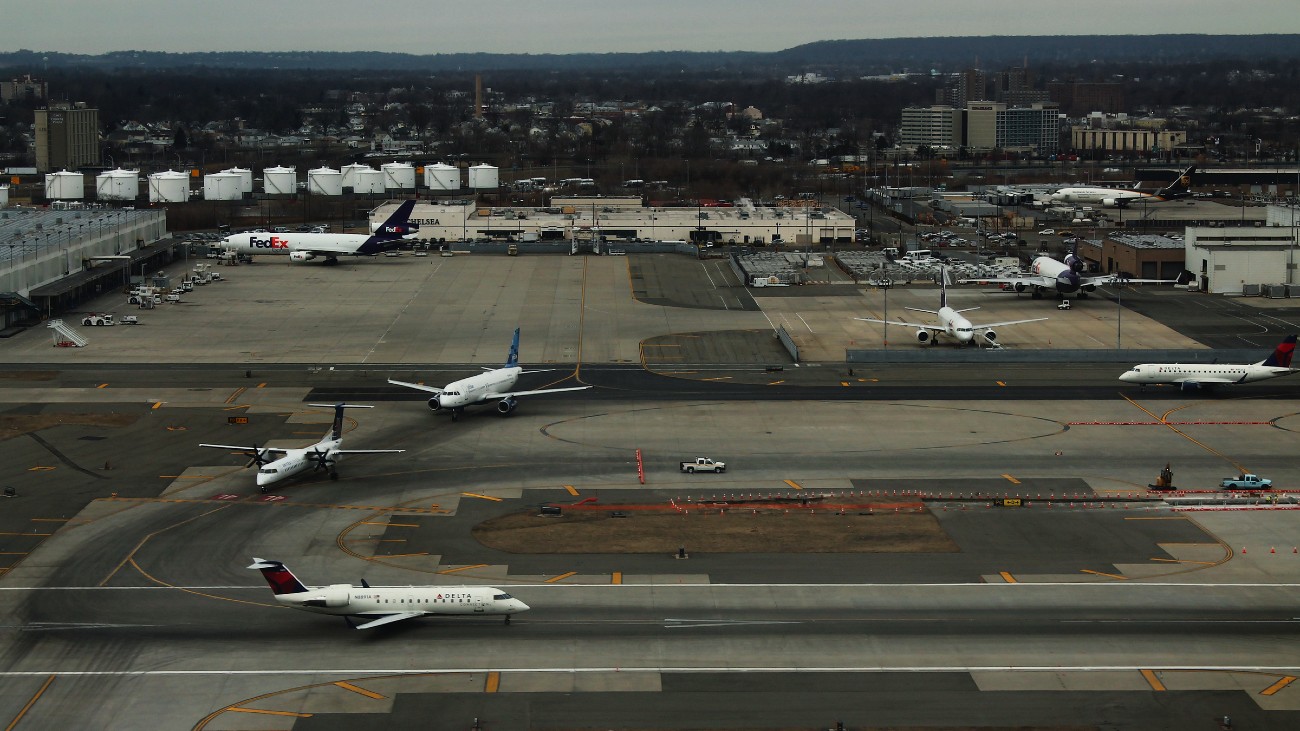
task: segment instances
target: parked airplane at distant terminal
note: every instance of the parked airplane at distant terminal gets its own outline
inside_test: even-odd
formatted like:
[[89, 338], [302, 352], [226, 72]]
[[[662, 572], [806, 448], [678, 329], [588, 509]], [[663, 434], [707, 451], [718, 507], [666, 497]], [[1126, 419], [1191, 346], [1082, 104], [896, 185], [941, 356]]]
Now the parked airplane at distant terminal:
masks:
[[240, 254], [287, 254], [292, 262], [302, 262], [324, 257], [324, 264], [337, 264], [339, 255], [367, 256], [377, 254], [397, 247], [402, 239], [418, 231], [419, 225], [408, 221], [416, 200], [405, 200], [394, 212], [372, 235], [332, 233], [244, 233], [228, 235], [221, 244], [225, 249]]
[[521, 391], [511, 391], [521, 374], [542, 371], [524, 371], [518, 364], [520, 329], [516, 328], [507, 360], [503, 367], [453, 382], [442, 388], [390, 379], [388, 383], [436, 394], [428, 401], [429, 408], [435, 411], [450, 410], [453, 421], [457, 420], [466, 407], [485, 403], [492, 400], [498, 400], [497, 411], [503, 415], [509, 415], [517, 406], [517, 397], [548, 394], [589, 389], [585, 386]]
[[1039, 321], [1049, 319], [1044, 317], [974, 325], [961, 314], [979, 307], [956, 310], [948, 306], [946, 290], [947, 274], [946, 268], [940, 267], [941, 292], [940, 297], [940, 308], [936, 311], [909, 307], [905, 309], [936, 315], [937, 325], [927, 325], [898, 321], [867, 318], [854, 318], [863, 321], [917, 328], [916, 337], [920, 343], [935, 344], [939, 335], [947, 335], [962, 345], [974, 343], [976, 334], [980, 335], [989, 345], [997, 345], [997, 335], [994, 328]]
[[[248, 568], [260, 570], [270, 586], [278, 603], [298, 610], [344, 617], [354, 629], [367, 629], [407, 619], [429, 615], [504, 615], [508, 625], [511, 615], [530, 609], [527, 604], [498, 589], [485, 586], [406, 586], [372, 587], [364, 579], [360, 587], [349, 584], [336, 584], [319, 587], [305, 587], [284, 564], [278, 561], [255, 558]], [[350, 616], [369, 618], [367, 622], [353, 626]]]
[[1298, 336], [1290, 335], [1280, 343], [1269, 357], [1254, 364], [1138, 364], [1120, 376], [1119, 380], [1142, 385], [1153, 384], [1174, 384], [1185, 390], [1208, 388], [1218, 385], [1249, 383], [1293, 374], [1298, 369], [1290, 367]]
[[[331, 430], [317, 443], [307, 447], [293, 449], [251, 446], [239, 446], [203, 443], [198, 446], [233, 450], [251, 456], [259, 467], [256, 477], [256, 483], [263, 493], [271, 485], [303, 472], [327, 469], [331, 479], [338, 479], [336, 465], [345, 454], [376, 454], [405, 452], [399, 449], [363, 450], [342, 450], [342, 421], [345, 408], [374, 408], [370, 406], [338, 403], [334, 404], [308, 404], [315, 407], [334, 408], [335, 414]], [[271, 461], [266, 458], [273, 454], [284, 454], [279, 458]]]
[[1154, 193], [1145, 192], [1134, 189], [1122, 189], [1102, 187], [1069, 187], [1060, 189], [1051, 195], [1052, 200], [1056, 202], [1098, 204], [1109, 208], [1123, 207], [1144, 199], [1151, 201], [1163, 201], [1186, 197], [1191, 194], [1192, 178], [1195, 172], [1196, 166], [1192, 165], [1182, 172], [1175, 181]]
[[1058, 296], [1065, 296], [1077, 292], [1081, 298], [1085, 298], [1099, 286], [1135, 283], [1153, 283], [1174, 284], [1179, 280], [1164, 280], [1128, 278], [1118, 274], [1083, 275], [1084, 261], [1072, 252], [1062, 262], [1047, 255], [1037, 256], [1031, 263], [1029, 271], [997, 277], [986, 277], [960, 280], [960, 283], [1001, 284], [1007, 289], [1018, 293], [1029, 291], [1034, 299], [1042, 298], [1044, 292], [1052, 291]]

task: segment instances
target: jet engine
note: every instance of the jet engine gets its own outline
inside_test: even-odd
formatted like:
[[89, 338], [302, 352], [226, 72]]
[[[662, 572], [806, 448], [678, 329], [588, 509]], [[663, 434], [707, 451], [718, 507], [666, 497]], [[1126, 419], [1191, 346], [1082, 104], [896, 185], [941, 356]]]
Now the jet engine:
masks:
[[297, 262], [302, 262], [309, 261], [316, 258], [316, 255], [310, 252], [298, 251], [289, 252], [290, 261]]
[[1113, 198], [1106, 198], [1101, 200], [1101, 204], [1105, 207], [1109, 208], [1113, 208], [1118, 207], [1117, 199]]
[[501, 415], [508, 415], [516, 409], [517, 405], [517, 401], [514, 397], [509, 397], [498, 402], [496, 409]]
[[916, 336], [917, 340], [921, 343], [925, 343], [930, 341], [932, 336], [929, 330], [922, 329], [917, 329]]
[[996, 330], [988, 329], [981, 333], [982, 337], [991, 345], [996, 344], [997, 338]]
[[436, 395], [428, 400], [428, 406], [431, 410], [436, 411], [440, 410], [441, 406], [439, 398]]
[[326, 587], [309, 598], [302, 602], [303, 606], [312, 607], [322, 607], [331, 608], [347, 606], [350, 600], [350, 590], [354, 587], [346, 584], [337, 584]]

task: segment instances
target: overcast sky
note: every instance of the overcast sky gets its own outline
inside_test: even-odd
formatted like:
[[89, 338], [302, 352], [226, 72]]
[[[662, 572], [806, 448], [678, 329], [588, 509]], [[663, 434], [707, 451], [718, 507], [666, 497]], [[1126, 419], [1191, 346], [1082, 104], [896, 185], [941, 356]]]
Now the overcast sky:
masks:
[[400, 0], [373, 3], [356, 0], [47, 0], [16, 6], [16, 0], [0, 4], [0, 49], [97, 53], [122, 50], [188, 51], [379, 50], [420, 54], [476, 52], [541, 53], [744, 50], [770, 52], [818, 40], [944, 36], [1198, 33], [1217, 34], [1300, 33], [1300, 3], [1290, 0], [890, 0], [474, 0], [459, 2]]

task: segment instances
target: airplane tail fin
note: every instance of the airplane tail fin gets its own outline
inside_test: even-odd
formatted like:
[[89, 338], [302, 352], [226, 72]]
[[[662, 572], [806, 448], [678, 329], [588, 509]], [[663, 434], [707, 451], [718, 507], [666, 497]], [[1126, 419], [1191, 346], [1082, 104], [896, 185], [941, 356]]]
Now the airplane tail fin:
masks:
[[1192, 180], [1197, 166], [1193, 164], [1186, 168], [1175, 180], [1165, 187], [1158, 191], [1157, 196], [1168, 198], [1173, 198], [1184, 197], [1191, 193], [1192, 185]]
[[512, 343], [504, 368], [510, 368], [518, 366], [519, 345], [520, 335], [520, 328], [516, 328], [513, 335]]
[[254, 557], [253, 564], [246, 568], [260, 570], [275, 595], [307, 592], [306, 588], [282, 562]]
[[945, 266], [941, 266], [939, 270], [939, 278], [941, 287], [940, 304], [939, 309], [942, 309], [948, 306], [946, 288], [948, 276], [947, 275], [947, 269]]
[[375, 230], [374, 235], [375, 239], [384, 240], [398, 239], [419, 231], [419, 225], [408, 221], [416, 202], [413, 198], [402, 202], [388, 218]]
[[374, 406], [342, 403], [326, 404], [313, 403], [307, 405], [322, 408], [333, 408], [335, 412], [331, 430], [327, 437], [337, 441], [341, 438], [344, 413], [345, 408], [374, 408]]
[[1297, 336], [1293, 334], [1289, 336], [1280, 343], [1269, 357], [1257, 365], [1286, 368], [1291, 368], [1293, 354], [1297, 341]]

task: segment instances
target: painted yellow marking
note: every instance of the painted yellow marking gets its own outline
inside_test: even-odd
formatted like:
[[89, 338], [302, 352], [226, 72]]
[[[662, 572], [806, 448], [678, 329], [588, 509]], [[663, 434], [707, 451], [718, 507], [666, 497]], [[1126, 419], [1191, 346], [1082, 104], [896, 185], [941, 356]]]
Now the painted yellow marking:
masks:
[[1270, 696], [1275, 694], [1289, 685], [1298, 678], [1295, 676], [1285, 676], [1267, 688], [1260, 692], [1260, 695]]
[[1121, 575], [1107, 573], [1093, 570], [1084, 569], [1080, 572], [1096, 575], [1103, 576], [1120, 580], [1128, 580], [1129, 577]]
[[487, 674], [485, 685], [485, 693], [495, 693], [498, 691], [500, 683], [500, 673], [496, 671], [492, 671]]
[[375, 525], [391, 527], [420, 527], [420, 524], [408, 524], [385, 522], [372, 522], [362, 521], [360, 525]]
[[729, 380], [733, 377], [729, 376], [720, 376], [718, 377], [712, 377], [700, 379], [700, 380], [705, 381], [714, 381]]
[[256, 388], [262, 388], [266, 387], [267, 383], [263, 382], [257, 385]]
[[647, 348], [651, 347], [672, 348], [678, 348], [683, 347], [679, 344], [655, 344], [647, 343], [642, 346]]
[[1008, 583], [1018, 583], [1012, 574], [1003, 570], [999, 575]]
[[781, 384], [785, 382], [784, 380], [777, 380], [779, 381], [774, 381], [769, 383], [768, 385], [777, 385]]
[[997, 381], [995, 382], [998, 386], [1002, 387], [1006, 387], [1004, 386], [1006, 385], [1004, 381]]
[[29, 520], [36, 522], [67, 522], [71, 519], [63, 518], [32, 518]]
[[55, 679], [56, 675], [51, 674], [28, 702], [18, 713], [10, 724], [6, 727], [5, 731], [13, 731], [19, 724], [27, 713], [42, 696]]
[[1013, 484], [1021, 484], [1020, 481], [1015, 478], [1009, 474], [1000, 475]]
[[285, 711], [279, 711], [245, 708], [231, 706], [227, 710], [235, 712], [281, 716], [300, 718], [309, 718], [314, 715], [310, 713], [305, 713]]
[[383, 558], [409, 557], [414, 556], [424, 556], [429, 554], [426, 552], [418, 552], [414, 553], [394, 554], [386, 554], [381, 557]]
[[790, 487], [796, 490], [802, 490], [803, 488], [797, 483], [791, 480], [787, 479], [783, 482]]
[[28, 469], [28, 471], [52, 471], [57, 468], [53, 466], [35, 466]]
[[842, 381], [841, 380], [840, 385], [846, 387], [850, 386], [850, 383], [847, 381]]
[[1211, 566], [1218, 565], [1218, 562], [1187, 560], [1172, 559], [1157, 557], [1153, 557], [1148, 560], [1157, 562], [1180, 563], [1187, 563]]
[[[1180, 430], [1175, 425], [1164, 423], [1168, 428], [1180, 436], [1184, 438], [1208, 452], [1222, 459], [1232, 465], [1238, 473], [1243, 473], [1251, 471], [1239, 463], [1218, 451], [1206, 445]], [[1137, 408], [1153, 418], [1163, 422], [1167, 421], [1162, 417], [1156, 415], [1152, 412], [1139, 404], [1128, 396], [1121, 394], [1124, 399]]]
[[[126, 564], [131, 564], [143, 575], [152, 580], [157, 581], [134, 562], [134, 556], [142, 547], [156, 535], [190, 523], [194, 521], [229, 508], [232, 504], [228, 503], [224, 505], [178, 522], [148, 534], [139, 541], [124, 558], [98, 585], [105, 586]], [[229, 600], [238, 602], [242, 600]], [[165, 583], [160, 581], [156, 583]]]
[[477, 564], [475, 565], [469, 565], [451, 569], [448, 569], [437, 572], [439, 574], [448, 574], [486, 567], [489, 564]]
[[573, 496], [577, 496], [581, 493], [573, 486], [567, 484], [563, 486], [569, 494]]
[[1167, 689], [1158, 677], [1154, 671], [1147, 669], [1142, 669], [1141, 674], [1148, 683], [1153, 691], [1162, 692], [1166, 691]]
[[545, 583], [555, 583], [563, 580], [577, 574], [577, 571], [571, 571], [551, 578], [546, 580]]
[[623, 576], [622, 572], [613, 572], [611, 576], [611, 584], [622, 584], [623, 580]]
[[0, 532], [0, 535], [7, 536], [23, 536], [44, 537], [48, 537], [52, 535], [51, 533], [33, 533], [11, 532]]
[[225, 401], [224, 403], [228, 405], [232, 404], [248, 389], [245, 387], [240, 387], [233, 392]]
[[351, 537], [346, 539], [347, 541], [352, 542], [406, 542], [406, 539], [384, 539], [376, 537]]
[[163, 405], [163, 401], [159, 401], [154, 403], [151, 407], [151, 409], [157, 410], [158, 409]]
[[[245, 404], [241, 405], [229, 406], [222, 410], [230, 411], [250, 408], [250, 405]], [[293, 414], [284, 414], [280, 416], [288, 417], [293, 416]]]
[[337, 681], [332, 684], [338, 687], [367, 697], [373, 699], [385, 699], [386, 696], [376, 692], [365, 689], [344, 681]]
[[102, 389], [107, 388], [109, 384], [107, 383], [102, 383], [96, 386], [97, 389]]
[[466, 492], [462, 492], [461, 495], [467, 497], [477, 498], [482, 499], [498, 502], [502, 501], [502, 498]]
[[28, 555], [28, 552], [0, 552], [0, 555]]

